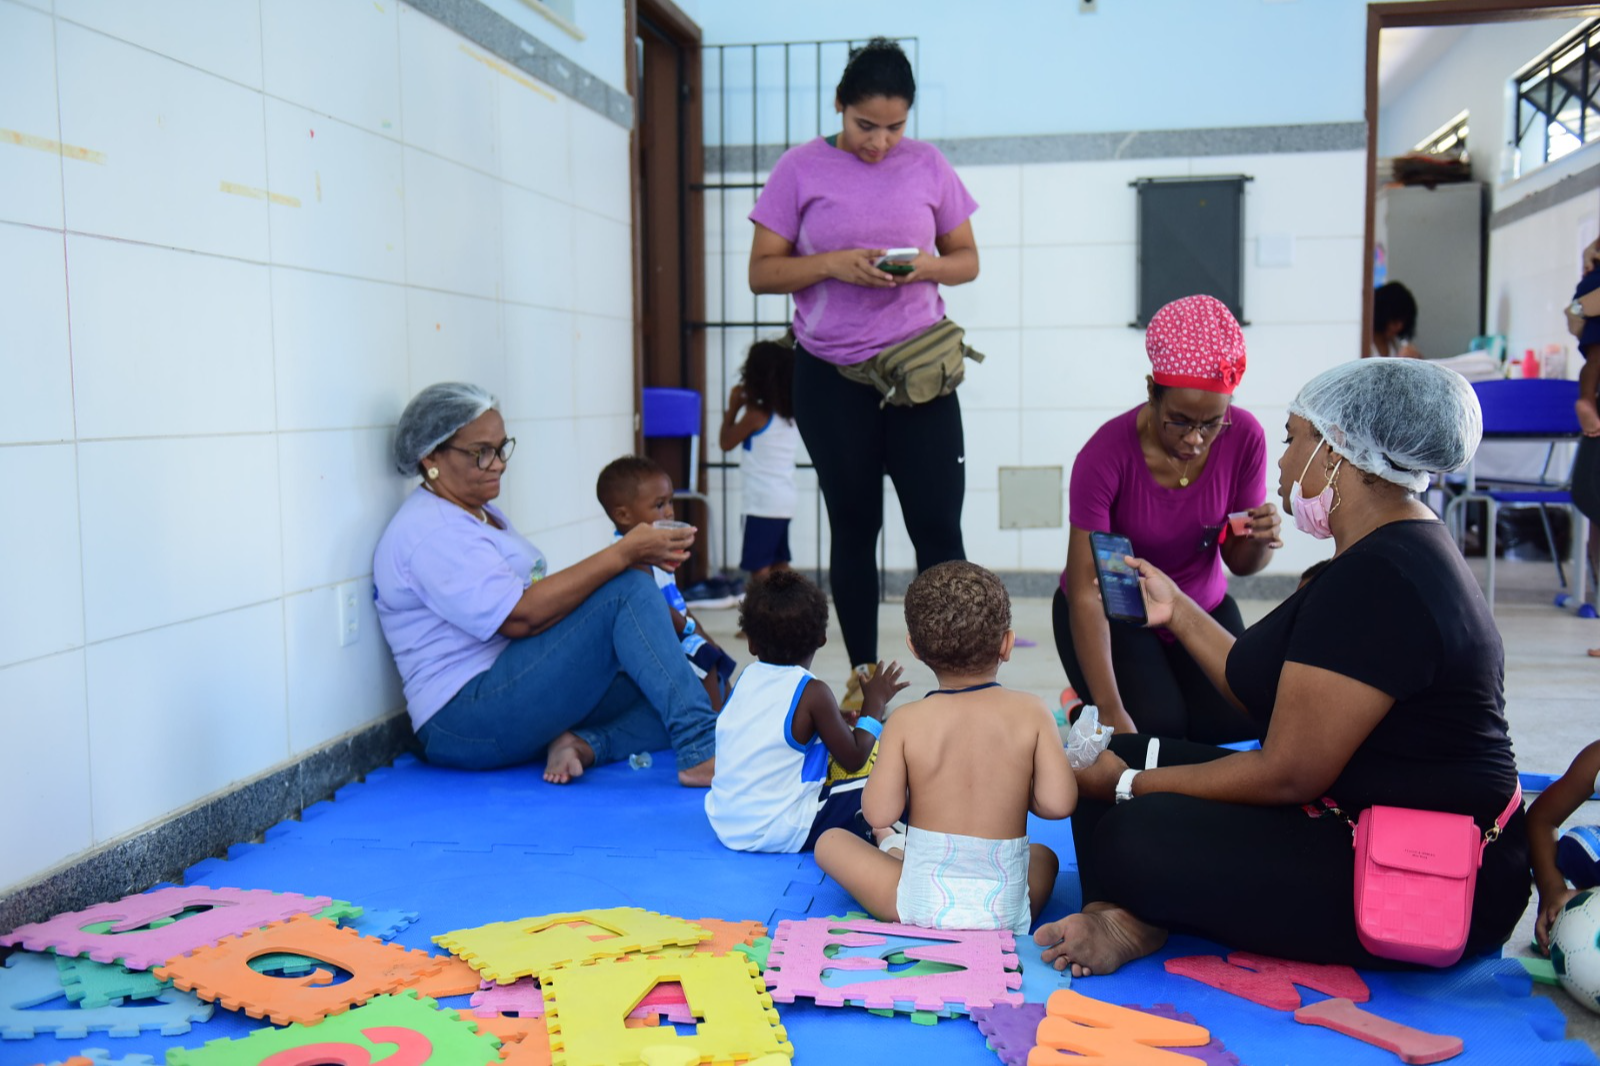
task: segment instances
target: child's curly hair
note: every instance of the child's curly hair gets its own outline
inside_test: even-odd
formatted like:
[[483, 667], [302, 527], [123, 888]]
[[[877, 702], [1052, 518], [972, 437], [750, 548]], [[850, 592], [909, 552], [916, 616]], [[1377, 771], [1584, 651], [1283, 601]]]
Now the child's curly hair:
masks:
[[752, 648], [763, 662], [776, 665], [796, 665], [815, 653], [825, 642], [828, 619], [828, 606], [825, 594], [802, 574], [791, 569], [775, 569], [761, 581], [752, 583], [747, 590], [739, 612], [739, 627], [746, 633]]
[[756, 407], [772, 412], [784, 419], [793, 419], [792, 385], [794, 370], [793, 348], [775, 341], [764, 340], [753, 343], [740, 372], [740, 380], [745, 390], [747, 402]]
[[973, 674], [994, 668], [998, 664], [1003, 637], [1011, 627], [1011, 606], [1007, 592], [997, 576], [981, 566], [963, 561], [951, 561], [936, 565], [919, 575], [911, 584], [905, 596], [904, 608], [908, 634], [918, 657], [936, 672], [947, 674]]

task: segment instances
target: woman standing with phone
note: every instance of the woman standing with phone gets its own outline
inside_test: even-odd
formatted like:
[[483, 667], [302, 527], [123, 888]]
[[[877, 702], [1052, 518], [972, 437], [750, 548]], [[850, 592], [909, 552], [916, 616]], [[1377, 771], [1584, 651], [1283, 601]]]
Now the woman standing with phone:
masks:
[[1242, 576], [1262, 570], [1279, 544], [1280, 515], [1266, 499], [1266, 437], [1257, 419], [1231, 402], [1247, 363], [1242, 331], [1225, 305], [1209, 296], [1191, 296], [1167, 304], [1152, 317], [1145, 338], [1151, 365], [1147, 402], [1105, 423], [1079, 453], [1071, 474], [1068, 556], [1053, 606], [1053, 635], [1070, 683], [1084, 701], [1098, 707], [1102, 721], [1119, 731], [1220, 743], [1253, 737], [1251, 722], [1222, 696], [1189, 654], [1166, 633], [1108, 615], [1096, 577], [1094, 532], [1124, 535], [1140, 557], [1154, 562], [1227, 631], [1236, 635], [1245, 629], [1222, 567]]
[[945, 314], [938, 286], [972, 282], [980, 267], [970, 217], [978, 206], [935, 146], [903, 137], [916, 89], [909, 62], [897, 44], [880, 37], [853, 51], [835, 94], [843, 130], [790, 149], [776, 164], [750, 217], [755, 226], [749, 270], [750, 288], [757, 294], [793, 294], [795, 305], [794, 413], [827, 505], [832, 537], [830, 585], [853, 670], [842, 707], [860, 707], [860, 681], [877, 661], [878, 576], [873, 554], [882, 523], [882, 476], [887, 471], [895, 486], [920, 571], [944, 561], [965, 558], [960, 521], [964, 492], [964, 446], [959, 403], [954, 391], [911, 407], [887, 402], [873, 386], [840, 373], [939, 326]]

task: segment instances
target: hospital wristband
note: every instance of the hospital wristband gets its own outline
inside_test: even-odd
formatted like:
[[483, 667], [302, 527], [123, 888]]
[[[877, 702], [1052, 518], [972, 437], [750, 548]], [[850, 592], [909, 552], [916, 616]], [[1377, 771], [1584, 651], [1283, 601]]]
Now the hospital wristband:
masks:
[[866, 715], [862, 715], [855, 724], [855, 728], [866, 731], [875, 738], [881, 738], [883, 728], [883, 724], [878, 720]]

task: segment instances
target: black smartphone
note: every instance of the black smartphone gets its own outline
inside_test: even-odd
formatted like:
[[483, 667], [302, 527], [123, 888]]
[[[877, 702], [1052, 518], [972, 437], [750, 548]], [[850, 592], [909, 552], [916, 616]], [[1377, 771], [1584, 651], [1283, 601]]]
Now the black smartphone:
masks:
[[1103, 607], [1108, 618], [1143, 626], [1148, 622], [1138, 572], [1126, 562], [1125, 557], [1134, 555], [1133, 547], [1127, 537], [1117, 534], [1095, 531], [1090, 536]]

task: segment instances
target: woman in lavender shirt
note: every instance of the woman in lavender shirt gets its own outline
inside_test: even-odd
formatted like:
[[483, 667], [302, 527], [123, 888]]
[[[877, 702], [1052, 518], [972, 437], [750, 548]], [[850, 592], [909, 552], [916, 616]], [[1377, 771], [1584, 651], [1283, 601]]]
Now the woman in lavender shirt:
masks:
[[[954, 393], [915, 407], [882, 406], [875, 388], [843, 378], [837, 368], [857, 364], [932, 327], [945, 316], [939, 286], [972, 282], [980, 268], [970, 218], [977, 205], [948, 163], [934, 146], [903, 137], [916, 89], [909, 63], [897, 45], [879, 37], [853, 52], [835, 95], [843, 130], [792, 148], [777, 162], [750, 217], [756, 226], [748, 276], [754, 293], [792, 294], [795, 302], [795, 417], [827, 504], [832, 538], [830, 585], [853, 670], [844, 707], [860, 707], [859, 677], [877, 663], [878, 578], [874, 556], [882, 521], [882, 476], [893, 480], [920, 571], [943, 561], [965, 558], [960, 522], [964, 493], [964, 448], [959, 401]], [[874, 266], [887, 248], [920, 248], [911, 272], [896, 276]]]
[[412, 725], [428, 761], [462, 769], [490, 769], [546, 757], [545, 779], [559, 785], [581, 775], [587, 766], [669, 746], [675, 749], [680, 783], [708, 787], [714, 767], [715, 720], [705, 691], [689, 668], [654, 581], [638, 565], [682, 562], [694, 532], [660, 530], [643, 523], [606, 548], [564, 570], [548, 575], [545, 558], [492, 503], [514, 448], [494, 397], [475, 385], [443, 382], [424, 389], [407, 405], [397, 429], [394, 460], [400, 472], [423, 478], [390, 522], [375, 551], [374, 576], [378, 617], [400, 672]]

